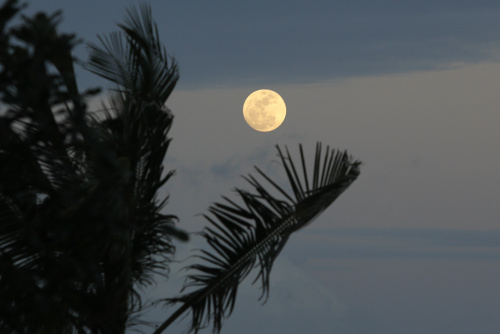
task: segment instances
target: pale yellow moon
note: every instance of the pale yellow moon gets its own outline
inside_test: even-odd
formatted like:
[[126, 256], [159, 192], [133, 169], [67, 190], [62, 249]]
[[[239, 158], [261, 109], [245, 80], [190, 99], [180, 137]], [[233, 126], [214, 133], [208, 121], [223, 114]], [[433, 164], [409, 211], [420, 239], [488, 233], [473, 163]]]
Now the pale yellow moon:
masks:
[[245, 120], [249, 126], [258, 131], [267, 132], [274, 130], [280, 126], [284, 120], [286, 115], [286, 106], [284, 101], [280, 95], [272, 90], [262, 89], [263, 90], [258, 90], [249, 95], [245, 101], [243, 107], [243, 115]]

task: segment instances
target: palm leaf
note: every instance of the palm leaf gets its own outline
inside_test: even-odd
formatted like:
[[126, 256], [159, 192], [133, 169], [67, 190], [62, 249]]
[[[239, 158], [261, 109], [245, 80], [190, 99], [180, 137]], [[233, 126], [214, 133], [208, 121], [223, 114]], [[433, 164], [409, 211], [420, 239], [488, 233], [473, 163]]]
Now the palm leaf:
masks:
[[162, 106], [173, 90], [178, 79], [178, 68], [175, 60], [168, 56], [160, 41], [157, 27], [152, 18], [152, 12], [150, 6], [142, 5], [139, 12], [135, 7], [129, 8], [126, 13], [126, 17], [123, 24], [119, 24], [121, 31], [113, 33], [107, 37], [99, 37], [102, 47], [95, 44], [88, 44], [91, 52], [88, 70], [115, 83], [118, 87], [118, 91], [125, 93], [136, 101], [152, 102]]
[[[127, 10], [127, 14], [123, 24], [119, 24], [121, 30], [106, 37], [100, 37], [101, 46], [90, 44], [91, 54], [88, 66], [89, 70], [109, 80], [117, 86], [114, 92], [109, 98], [109, 106], [104, 105], [102, 111], [94, 115], [93, 122], [102, 136], [102, 142], [108, 143], [115, 154], [122, 163], [127, 176], [127, 193], [128, 213], [130, 221], [129, 234], [125, 236], [130, 241], [130, 270], [128, 274], [132, 283], [132, 292], [136, 297], [140, 295], [136, 287], [153, 283], [153, 273], [167, 274], [170, 258], [174, 251], [171, 238], [187, 239], [186, 233], [174, 227], [175, 216], [160, 212], [169, 198], [157, 199], [158, 190], [175, 174], [173, 170], [164, 173], [163, 162], [170, 143], [168, 135], [173, 121], [173, 115], [164, 105], [178, 79], [178, 69], [176, 63], [168, 57], [160, 42], [156, 26], [153, 22], [150, 6], [144, 5], [138, 10], [133, 7]], [[136, 306], [140, 306], [140, 299], [136, 298]]]
[[285, 190], [262, 171], [256, 167], [257, 172], [275, 192], [280, 193], [283, 198], [278, 198], [265, 188], [255, 177], [250, 175], [245, 178], [254, 189], [254, 192], [236, 189], [243, 203], [238, 204], [224, 196], [224, 203], [217, 203], [209, 208], [209, 214], [205, 216], [210, 225], [201, 233], [213, 250], [209, 251], [202, 250], [197, 256], [203, 263], [188, 266], [189, 273], [184, 289], [193, 288], [195, 290], [167, 300], [168, 303], [178, 303], [182, 306], [154, 332], [160, 333], [179, 316], [189, 309], [192, 313], [192, 331], [196, 332], [212, 321], [214, 332], [219, 333], [224, 318], [231, 314], [234, 307], [239, 285], [255, 266], [259, 270], [254, 281], [260, 280], [262, 291], [261, 299], [267, 298], [269, 290], [270, 272], [273, 264], [292, 233], [307, 225], [330, 205], [358, 177], [360, 162], [352, 160], [347, 153], [328, 149], [322, 155], [322, 145], [318, 143], [311, 177], [307, 172], [303, 150], [300, 145], [301, 167], [296, 166], [287, 148], [283, 151], [277, 146], [278, 153], [288, 178], [291, 192]]

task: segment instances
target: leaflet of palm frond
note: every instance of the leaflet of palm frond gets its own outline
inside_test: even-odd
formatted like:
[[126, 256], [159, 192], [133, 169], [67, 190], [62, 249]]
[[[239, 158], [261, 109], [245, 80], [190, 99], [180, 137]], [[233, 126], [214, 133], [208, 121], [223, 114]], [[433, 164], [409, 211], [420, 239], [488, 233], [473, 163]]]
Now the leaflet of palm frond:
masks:
[[[202, 251], [198, 256], [204, 263], [192, 265], [186, 268], [192, 273], [187, 276], [185, 289], [193, 286], [196, 290], [166, 301], [170, 303], [182, 303], [181, 307], [157, 329], [156, 333], [160, 333], [181, 314], [190, 308], [192, 315], [192, 325], [191, 330], [195, 332], [212, 321], [214, 332], [219, 332], [224, 318], [233, 311], [239, 283], [256, 267], [258, 271], [254, 281], [260, 280], [262, 291], [261, 299], [268, 296], [270, 271], [274, 262], [292, 233], [306, 225], [329, 206], [359, 175], [359, 162], [353, 160], [346, 154], [328, 148], [323, 157], [320, 143], [318, 143], [313, 167], [312, 178], [307, 172], [302, 146], [300, 145], [301, 171], [297, 169], [287, 148], [283, 151], [277, 146], [278, 153], [288, 178], [291, 193], [285, 189], [256, 167], [257, 172], [269, 185], [265, 188], [252, 174], [244, 178], [254, 187], [254, 192], [235, 189], [243, 203], [239, 204], [225, 197], [225, 203], [217, 203], [209, 208], [209, 213], [206, 217], [210, 224], [202, 233], [212, 251]], [[271, 189], [280, 194], [282, 198], [276, 196], [266, 189]]]

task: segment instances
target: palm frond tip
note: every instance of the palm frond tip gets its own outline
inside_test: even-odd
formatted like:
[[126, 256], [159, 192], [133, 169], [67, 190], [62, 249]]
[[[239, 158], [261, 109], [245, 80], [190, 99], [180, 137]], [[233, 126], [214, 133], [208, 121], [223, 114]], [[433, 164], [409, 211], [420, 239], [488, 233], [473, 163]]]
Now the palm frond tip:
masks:
[[242, 200], [243, 204], [238, 204], [224, 197], [224, 203], [217, 203], [209, 208], [209, 214], [205, 216], [211, 225], [201, 233], [213, 250], [203, 251], [197, 255], [204, 263], [187, 267], [192, 273], [187, 276], [185, 288], [193, 287], [197, 289], [181, 296], [167, 300], [171, 303], [182, 303], [181, 308], [159, 327], [156, 333], [160, 333], [163, 329], [183, 312], [190, 309], [192, 313], [192, 331], [196, 332], [212, 320], [214, 332], [219, 333], [224, 318], [232, 313], [235, 303], [238, 286], [255, 266], [259, 270], [254, 282], [260, 280], [262, 291], [261, 299], [266, 300], [269, 292], [270, 272], [274, 261], [282, 250], [291, 234], [309, 223], [329, 206], [359, 176], [359, 161], [355, 161], [346, 153], [327, 148], [323, 155], [321, 142], [316, 145], [315, 161], [312, 167], [312, 175], [308, 174], [302, 147], [300, 144], [300, 167], [294, 163], [287, 147], [283, 150], [277, 145], [278, 154], [287, 175], [291, 191], [286, 191], [259, 168], [255, 167], [258, 174], [268, 183], [268, 187], [277, 191], [284, 198], [278, 198], [265, 188], [261, 182], [251, 175], [244, 177], [254, 188], [254, 192], [236, 189]]

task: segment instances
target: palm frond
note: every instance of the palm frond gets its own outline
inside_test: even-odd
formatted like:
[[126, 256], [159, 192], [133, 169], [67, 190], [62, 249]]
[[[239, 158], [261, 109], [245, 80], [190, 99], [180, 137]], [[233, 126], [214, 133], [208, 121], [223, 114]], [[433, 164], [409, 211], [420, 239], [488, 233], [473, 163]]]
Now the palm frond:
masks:
[[168, 135], [173, 121], [173, 115], [164, 105], [178, 79], [177, 63], [169, 58], [161, 44], [156, 26], [153, 22], [150, 6], [144, 5], [138, 10], [133, 7], [127, 10], [124, 23], [119, 25], [122, 31], [113, 33], [108, 37], [100, 37], [101, 46], [91, 45], [91, 57], [88, 65], [90, 70], [117, 85], [117, 89], [109, 97], [109, 106], [103, 106], [103, 111], [94, 115], [94, 123], [102, 135], [103, 141], [109, 144], [112, 150], [123, 163], [127, 172], [130, 230], [132, 234], [130, 238], [131, 250], [130, 274], [134, 286], [151, 284], [153, 273], [167, 274], [170, 257], [173, 253], [172, 236], [182, 240], [187, 240], [187, 234], [173, 226], [177, 217], [160, 212], [169, 198], [157, 199], [158, 190], [175, 174], [173, 170], [164, 172], [163, 162], [170, 143]]
[[122, 31], [113, 33], [108, 37], [99, 37], [101, 45], [89, 44], [91, 53], [88, 67], [90, 71], [109, 80], [117, 85], [119, 91], [137, 100], [156, 103], [161, 106], [163, 105], [173, 90], [178, 79], [178, 68], [175, 60], [168, 56], [160, 41], [157, 27], [153, 20], [151, 9], [148, 5], [142, 5], [139, 12], [134, 6], [127, 10], [125, 19], [123, 24], [118, 24]]
[[191, 272], [187, 277], [187, 283], [183, 289], [195, 288], [195, 290], [167, 301], [172, 304], [180, 303], [181, 307], [154, 332], [160, 333], [181, 314], [188, 310], [192, 312], [192, 331], [196, 332], [212, 321], [214, 332], [219, 333], [224, 318], [230, 314], [234, 307], [239, 283], [256, 267], [258, 271], [254, 281], [260, 280], [262, 291], [261, 299], [267, 298], [269, 291], [270, 271], [275, 260], [285, 245], [291, 234], [309, 223], [329, 206], [339, 195], [345, 191], [358, 176], [360, 162], [352, 160], [347, 153], [328, 149], [322, 155], [322, 145], [318, 143], [311, 177], [307, 172], [303, 150], [300, 145], [301, 167], [295, 165], [287, 148], [283, 151], [278, 147], [278, 154], [288, 177], [291, 193], [274, 181], [260, 169], [256, 167], [257, 172], [275, 192], [280, 193], [283, 198], [279, 198], [265, 188], [255, 177], [250, 175], [244, 178], [253, 186], [254, 192], [236, 189], [243, 203], [238, 204], [224, 196], [224, 203], [217, 203], [209, 208], [209, 214], [205, 216], [210, 224], [202, 233], [208, 244], [212, 249], [208, 251], [202, 250], [197, 256], [203, 263], [191, 265], [187, 269]]

